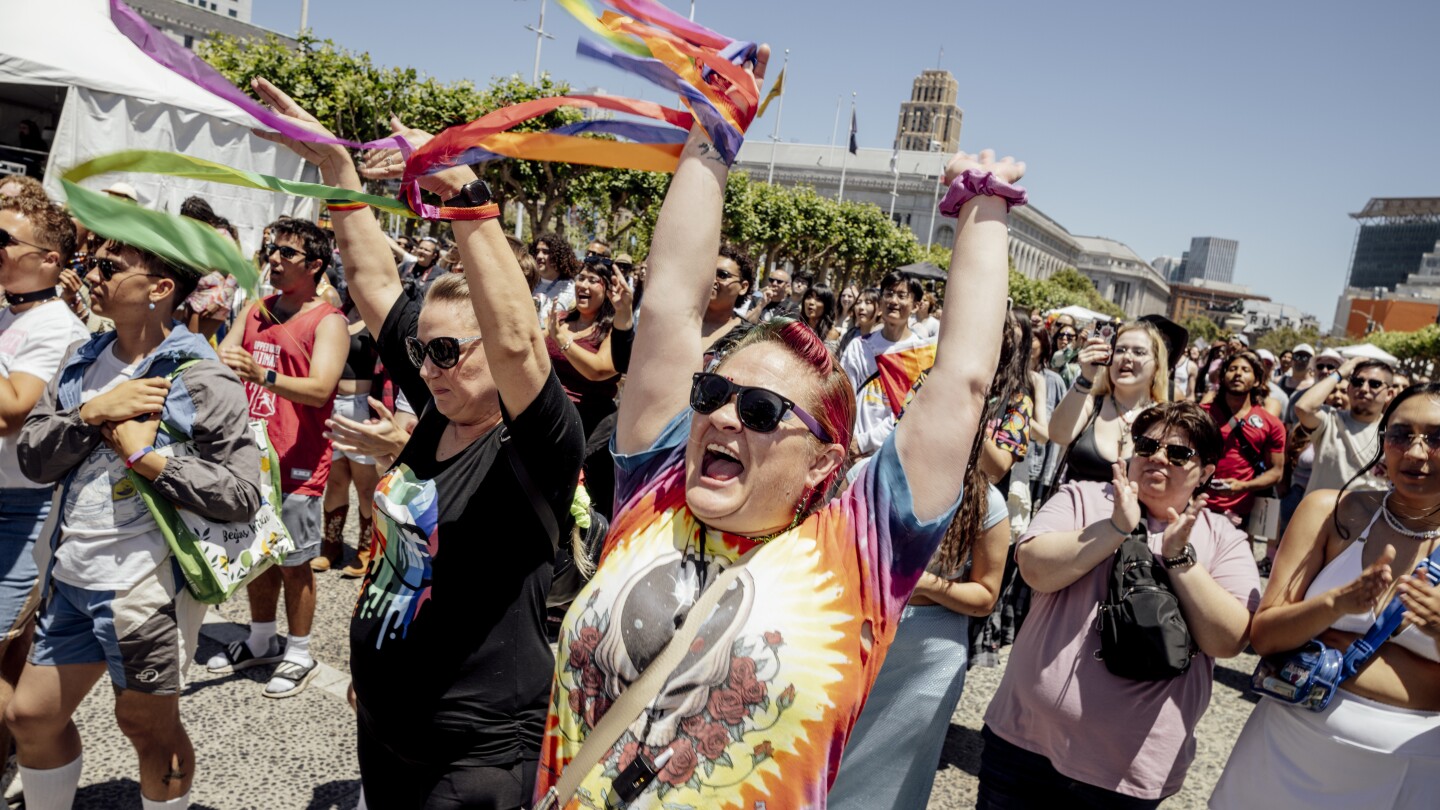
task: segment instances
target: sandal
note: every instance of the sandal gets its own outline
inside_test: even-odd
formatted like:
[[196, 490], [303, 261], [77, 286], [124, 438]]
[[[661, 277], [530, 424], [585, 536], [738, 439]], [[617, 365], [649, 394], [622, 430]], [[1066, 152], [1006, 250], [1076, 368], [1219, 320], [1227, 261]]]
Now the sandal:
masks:
[[301, 693], [318, 673], [318, 661], [313, 659], [307, 664], [303, 665], [287, 660], [280, 663], [275, 670], [263, 693], [266, 698], [285, 698]]
[[213, 657], [208, 661], [206, 667], [208, 672], [216, 674], [226, 674], [257, 666], [266, 665], [282, 661], [284, 653], [284, 647], [277, 638], [271, 641], [266, 655], [260, 656], [255, 655], [245, 640], [229, 643], [220, 654]]

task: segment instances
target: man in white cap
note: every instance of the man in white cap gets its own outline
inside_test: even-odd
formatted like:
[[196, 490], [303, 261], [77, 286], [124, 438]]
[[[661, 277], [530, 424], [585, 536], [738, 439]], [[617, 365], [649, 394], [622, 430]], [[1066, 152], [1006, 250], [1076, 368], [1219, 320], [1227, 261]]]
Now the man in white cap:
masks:
[[[1327, 373], [1302, 393], [1295, 402], [1294, 410], [1299, 423], [1311, 431], [1315, 457], [1307, 490], [1340, 489], [1362, 472], [1349, 488], [1360, 490], [1382, 490], [1388, 488], [1388, 479], [1368, 473], [1368, 466], [1379, 450], [1379, 421], [1386, 406], [1393, 397], [1393, 369], [1382, 361], [1357, 357], [1345, 361], [1336, 369]], [[1350, 404], [1348, 410], [1340, 410], [1324, 404], [1332, 392], [1340, 385], [1346, 385]], [[1327, 350], [1316, 357], [1316, 367], [1340, 357], [1337, 353]]]
[[1291, 351], [1292, 359], [1291, 368], [1279, 381], [1279, 385], [1286, 395], [1286, 400], [1292, 403], [1291, 407], [1287, 409], [1287, 423], [1293, 423], [1293, 418], [1290, 414], [1293, 408], [1293, 402], [1297, 393], [1313, 385], [1314, 375], [1310, 365], [1316, 351], [1309, 343], [1302, 343], [1295, 346]]

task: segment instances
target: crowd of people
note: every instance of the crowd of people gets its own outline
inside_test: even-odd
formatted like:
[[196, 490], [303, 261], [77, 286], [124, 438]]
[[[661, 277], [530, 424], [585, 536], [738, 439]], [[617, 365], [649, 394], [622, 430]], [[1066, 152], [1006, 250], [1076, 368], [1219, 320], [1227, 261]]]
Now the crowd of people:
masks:
[[[0, 532], [6, 569], [0, 572], [0, 754], [12, 747], [28, 809], [69, 808], [82, 775], [82, 730], [71, 720], [82, 698], [106, 675], [116, 689], [115, 721], [137, 751], [144, 808], [186, 807], [197, 764], [178, 709], [206, 606], [189, 590], [158, 500], [219, 522], [246, 522], [267, 506], [272, 479], [293, 550], [248, 582], [249, 634], [201, 664], [212, 674], [266, 667], [263, 698], [303, 694], [320, 666], [309, 650], [318, 574], [361, 579], [350, 625], [350, 671], [363, 806], [374, 808], [669, 807], [924, 808], [969, 666], [1007, 664], [984, 721], [978, 808], [1154, 808], [1185, 783], [1217, 661], [1252, 649], [1270, 659], [1304, 647], [1344, 651], [1397, 603], [1406, 620], [1317, 710], [1265, 696], [1244, 728], [1211, 800], [1211, 807], [1430, 807], [1440, 787], [1440, 594], [1424, 566], [1440, 571], [1440, 386], [1379, 361], [1300, 344], [1276, 357], [1239, 334], [1210, 346], [1161, 316], [1091, 323], [1007, 305], [1007, 211], [1025, 203], [1023, 162], [960, 152], [947, 164], [945, 213], [958, 218], [947, 282], [959, 295], [880, 267], [874, 287], [757, 259], [720, 239], [727, 168], [699, 126], [686, 142], [644, 259], [546, 232], [525, 243], [502, 232], [490, 187], [464, 166], [423, 176], [424, 189], [477, 215], [419, 237], [387, 233], [368, 206], [332, 204], [327, 229], [300, 217], [269, 222], [258, 256], [264, 294], [252, 301], [212, 268], [62, 209], [33, 180], [0, 180]], [[317, 167], [323, 184], [350, 191], [403, 174], [403, 157], [265, 134]], [[280, 117], [319, 134], [322, 127], [279, 88], [260, 78], [251, 87]], [[180, 213], [234, 240], [236, 228], [196, 197]], [[353, 497], [360, 529], [352, 557], [344, 534]], [[765, 51], [744, 75], [763, 77]], [[399, 127], [415, 147], [431, 136]]]

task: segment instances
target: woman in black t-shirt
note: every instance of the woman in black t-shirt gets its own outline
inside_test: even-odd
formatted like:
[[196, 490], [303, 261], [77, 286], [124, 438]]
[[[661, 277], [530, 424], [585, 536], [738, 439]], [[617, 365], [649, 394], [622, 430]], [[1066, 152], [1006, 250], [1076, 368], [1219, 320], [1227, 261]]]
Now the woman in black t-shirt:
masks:
[[[583, 451], [581, 421], [553, 372], [527, 284], [497, 219], [453, 223], [465, 271], [436, 280], [423, 301], [403, 289], [375, 215], [367, 209], [331, 212], [352, 299], [376, 338], [381, 359], [420, 416], [410, 441], [376, 489], [374, 553], [351, 622], [351, 669], [358, 716], [358, 750], [365, 803], [376, 810], [454, 807], [520, 808], [528, 804], [549, 696], [553, 659], [543, 631], [556, 542], [540, 517], [543, 508], [557, 525], [565, 526]], [[266, 134], [319, 166], [325, 183], [359, 191], [360, 179], [345, 150]], [[285, 94], [259, 78], [253, 86], [277, 112], [312, 130], [320, 126]], [[421, 185], [450, 200], [475, 176], [466, 168], [426, 177]], [[366, 160], [368, 178], [397, 177], [404, 163], [384, 151]], [[402, 134], [417, 146], [430, 136], [409, 129]]]

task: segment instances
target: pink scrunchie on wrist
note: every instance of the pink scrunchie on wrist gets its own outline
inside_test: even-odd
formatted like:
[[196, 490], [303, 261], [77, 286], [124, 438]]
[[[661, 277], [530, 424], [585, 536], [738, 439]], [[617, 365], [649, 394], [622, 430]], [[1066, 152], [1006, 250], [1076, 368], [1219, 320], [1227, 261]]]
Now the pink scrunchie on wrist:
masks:
[[951, 218], [957, 217], [962, 206], [972, 198], [982, 195], [999, 197], [1007, 201], [1007, 209], [1027, 204], [1028, 200], [1026, 190], [1022, 187], [1010, 184], [1000, 180], [991, 172], [980, 172], [974, 169], [967, 169], [952, 181], [948, 191], [938, 206], [938, 212], [943, 216]]

